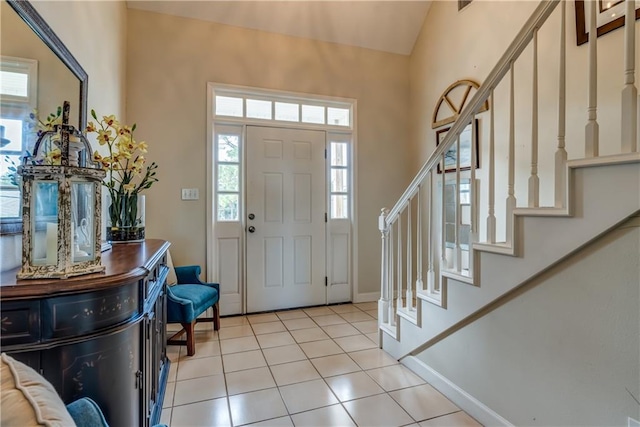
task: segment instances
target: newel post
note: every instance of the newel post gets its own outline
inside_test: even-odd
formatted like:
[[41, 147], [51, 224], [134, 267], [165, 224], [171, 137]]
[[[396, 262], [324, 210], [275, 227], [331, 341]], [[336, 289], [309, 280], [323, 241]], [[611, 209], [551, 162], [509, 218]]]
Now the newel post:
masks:
[[390, 301], [389, 278], [389, 240], [388, 238], [389, 230], [386, 223], [386, 218], [388, 214], [388, 210], [383, 208], [379, 217], [379, 229], [381, 233], [381, 238], [382, 242], [381, 249], [381, 289], [378, 307], [378, 312], [379, 324], [389, 324], [389, 305]]

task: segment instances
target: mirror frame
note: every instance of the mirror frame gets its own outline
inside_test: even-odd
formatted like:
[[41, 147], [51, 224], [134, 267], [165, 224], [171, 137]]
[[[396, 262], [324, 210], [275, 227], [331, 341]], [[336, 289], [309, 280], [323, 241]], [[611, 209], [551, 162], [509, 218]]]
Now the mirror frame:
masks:
[[[79, 97], [78, 101], [79, 109], [79, 129], [83, 130], [86, 126], [87, 116], [88, 80], [88, 75], [84, 69], [43, 18], [28, 0], [4, 0], [14, 9], [19, 16], [34, 32], [68, 68], [79, 79]], [[22, 233], [22, 217], [15, 218], [0, 219], [0, 235]]]

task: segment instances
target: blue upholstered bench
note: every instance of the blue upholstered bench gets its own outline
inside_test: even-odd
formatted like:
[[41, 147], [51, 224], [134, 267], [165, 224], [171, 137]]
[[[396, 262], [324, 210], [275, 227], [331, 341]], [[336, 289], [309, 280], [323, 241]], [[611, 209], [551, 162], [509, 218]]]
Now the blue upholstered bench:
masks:
[[[187, 345], [187, 355], [191, 356], [195, 354], [195, 323], [200, 322], [214, 322], [214, 330], [219, 330], [220, 326], [219, 315], [219, 283], [203, 283], [199, 277], [201, 271], [199, 266], [182, 266], [174, 268], [175, 274], [175, 283], [171, 283], [171, 275], [167, 280], [167, 323], [178, 323], [182, 324], [182, 329], [169, 338], [167, 342], [170, 345]], [[212, 317], [198, 317], [210, 308], [214, 311]], [[178, 340], [186, 332], [186, 340]]]

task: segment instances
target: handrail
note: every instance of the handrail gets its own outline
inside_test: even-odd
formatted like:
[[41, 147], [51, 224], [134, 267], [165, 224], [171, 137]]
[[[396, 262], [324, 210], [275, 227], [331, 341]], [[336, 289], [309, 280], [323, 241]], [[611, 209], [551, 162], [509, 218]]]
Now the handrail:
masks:
[[471, 121], [473, 116], [488, 99], [492, 91], [502, 79], [509, 69], [512, 62], [516, 60], [532, 40], [534, 31], [542, 25], [562, 0], [543, 0], [532, 14], [480, 87], [459, 116], [458, 120], [454, 123], [444, 139], [443, 143], [438, 145], [436, 149], [422, 167], [398, 201], [385, 217], [386, 229], [395, 220], [418, 189], [421, 183], [429, 172], [440, 160], [444, 152], [449, 149], [458, 136]]

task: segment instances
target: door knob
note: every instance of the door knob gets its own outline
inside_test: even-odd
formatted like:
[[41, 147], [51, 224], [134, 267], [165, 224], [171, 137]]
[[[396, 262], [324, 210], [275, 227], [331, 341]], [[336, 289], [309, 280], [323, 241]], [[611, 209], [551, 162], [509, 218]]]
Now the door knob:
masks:
[[248, 215], [248, 219], [251, 220], [255, 219], [255, 215], [252, 213], [251, 213]]
[[250, 233], [254, 233], [255, 232], [255, 228], [254, 226], [250, 226], [249, 225], [248, 230]]

